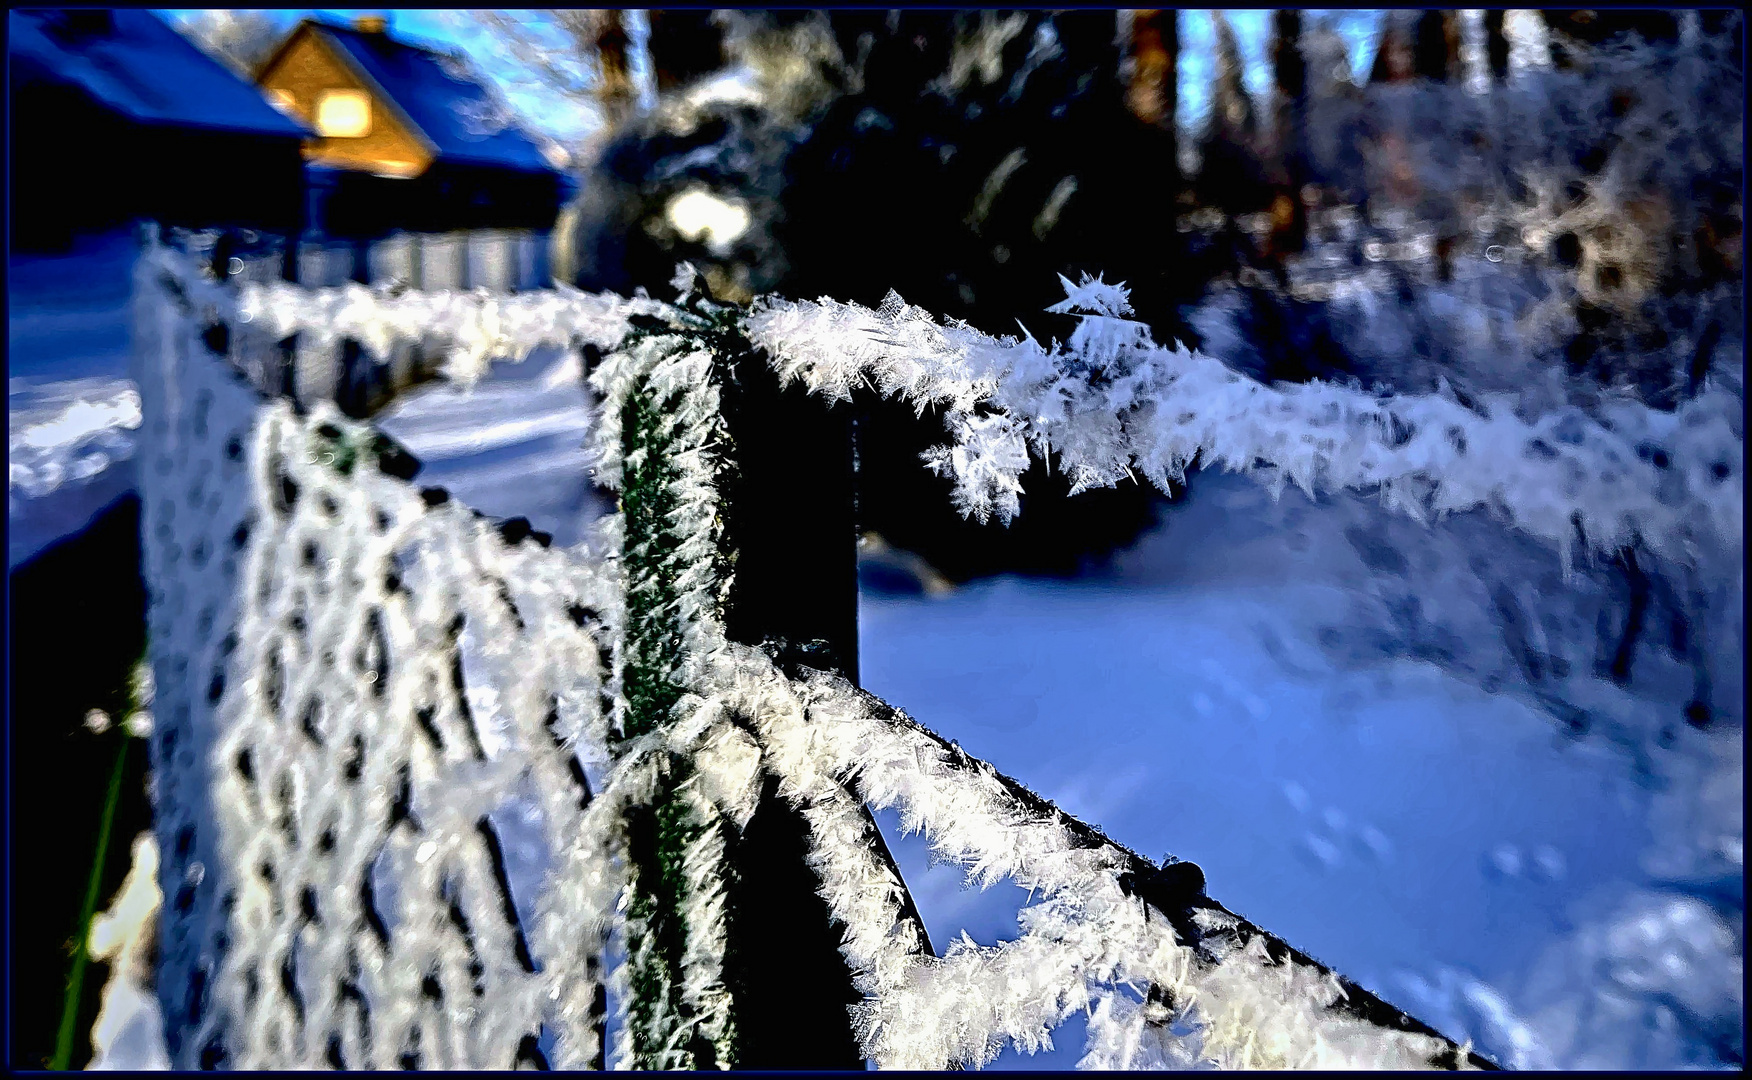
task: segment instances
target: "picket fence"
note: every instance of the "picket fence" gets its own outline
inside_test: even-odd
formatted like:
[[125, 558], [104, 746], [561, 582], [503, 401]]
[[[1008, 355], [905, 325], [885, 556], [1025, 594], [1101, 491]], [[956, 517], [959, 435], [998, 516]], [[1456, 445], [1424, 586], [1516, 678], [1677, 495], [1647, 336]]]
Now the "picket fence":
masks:
[[[143, 417], [140, 483], [155, 699], [151, 754], [161, 897], [155, 991], [172, 1067], [588, 1067], [633, 1061], [625, 974], [630, 880], [623, 821], [651, 801], [678, 759], [687, 763], [692, 812], [739, 828], [769, 774], [807, 819], [821, 893], [846, 931], [841, 951], [864, 997], [853, 1014], [862, 1052], [881, 1068], [979, 1067], [1008, 1045], [1038, 1050], [1070, 1013], [1089, 1013], [1087, 1067], [1492, 1067], [1483, 1060], [1209, 899], [1191, 864], [1153, 865], [833, 673], [781, 671], [765, 652], [727, 640], [713, 613], [710, 360], [678, 329], [623, 348], [631, 325], [692, 325], [677, 306], [555, 289], [500, 302], [461, 294], [377, 294], [217, 281], [187, 254], [150, 244], [138, 262], [134, 317]], [[523, 521], [494, 522], [413, 481], [418, 464], [381, 434], [316, 397], [301, 405], [281, 394], [262, 359], [296, 309], [381, 354], [414, 342], [444, 354], [458, 378], [541, 344], [604, 349], [600, 476], [614, 486], [650, 462], [622, 452], [631, 394], [664, 405], [676, 547], [669, 565], [676, 633], [662, 663], [680, 693], [665, 724], [629, 734], [629, 673], [653, 657], [629, 602], [654, 580], [622, 517], [605, 532], [605, 549], [553, 549]], [[897, 808], [904, 824], [982, 883], [1009, 878], [1034, 893], [1016, 939], [988, 948], [963, 939], [934, 956], [864, 808]], [[723, 936], [722, 904], [688, 910], [683, 996], [706, 1026], [714, 1015], [714, 946]], [[703, 881], [715, 856], [708, 836], [687, 852]], [[621, 1016], [619, 1044], [603, 1046], [611, 1002]]]
[[[308, 289], [334, 289], [353, 282], [385, 289], [410, 289], [430, 292], [484, 290], [499, 294], [531, 291], [549, 280], [549, 233], [520, 230], [488, 229], [429, 234], [399, 232], [367, 241], [312, 237], [296, 240], [254, 233], [172, 230], [171, 242], [238, 284], [266, 285], [289, 276]], [[367, 415], [430, 373], [430, 363], [416, 344], [405, 343], [381, 357], [363, 353], [345, 341], [305, 337], [281, 355], [260, 347], [250, 350], [254, 361], [271, 369], [280, 380], [274, 390], [305, 400], [321, 398], [338, 402], [351, 415]]]

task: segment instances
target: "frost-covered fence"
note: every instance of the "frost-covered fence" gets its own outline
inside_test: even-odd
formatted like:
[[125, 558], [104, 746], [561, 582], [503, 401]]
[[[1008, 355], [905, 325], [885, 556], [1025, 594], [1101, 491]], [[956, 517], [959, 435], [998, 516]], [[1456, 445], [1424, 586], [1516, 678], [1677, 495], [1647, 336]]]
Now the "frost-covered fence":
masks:
[[[1524, 420], [1505, 402], [1463, 402], [1453, 395], [1380, 395], [1328, 384], [1265, 386], [1204, 355], [1154, 344], [1145, 325], [1133, 320], [1124, 288], [1086, 279], [1050, 310], [1081, 316], [1068, 342], [1045, 347], [1032, 338], [993, 338], [963, 324], [944, 324], [892, 294], [880, 312], [837, 302], [757, 301], [750, 336], [773, 355], [783, 374], [830, 398], [845, 398], [860, 384], [912, 402], [945, 406], [954, 442], [931, 452], [930, 466], [954, 480], [957, 505], [979, 518], [1014, 516], [1030, 452], [1056, 459], [1079, 491], [1141, 476], [1165, 489], [1196, 464], [1260, 473], [1277, 490], [1290, 481], [1311, 495], [1315, 488], [1378, 488], [1384, 503], [1420, 519], [1482, 507], [1556, 547], [1563, 554], [1616, 551], [1637, 543], [1681, 563], [1724, 554], [1737, 559], [1743, 544], [1743, 440], [1734, 428], [1742, 403], [1727, 391], [1706, 391], [1668, 414], [1630, 403], [1597, 420], [1576, 409]], [[1658, 461], [1644, 447], [1657, 440], [1663, 448]]]
[[[612, 885], [589, 845], [587, 764], [599, 747], [607, 679], [599, 627], [619, 610], [611, 563], [551, 553], [403, 481], [407, 459], [324, 403], [299, 416], [285, 400], [265, 400], [209, 351], [236, 300], [161, 249], [141, 258], [136, 330], [148, 443], [141, 479], [159, 724], [153, 739], [154, 797], [163, 862], [158, 990], [170, 1059], [179, 1066], [503, 1066], [537, 1055], [544, 1022], [574, 1063], [591, 1059], [601, 1017], [592, 962], [565, 963], [612, 907]], [[541, 892], [517, 875], [540, 857], [569, 887]]]
[[[157, 988], [171, 1060], [180, 1066], [600, 1065], [608, 1000], [619, 1018], [615, 1062], [646, 1066], [738, 1063], [732, 910], [723, 902], [738, 836], [771, 781], [808, 821], [808, 862], [844, 934], [842, 953], [865, 1000], [854, 1011], [860, 1050], [882, 1067], [981, 1065], [1008, 1044], [1037, 1049], [1072, 1011], [1090, 1011], [1089, 1067], [1192, 1064], [1435, 1067], [1487, 1064], [1210, 900], [1193, 865], [1153, 866], [830, 673], [780, 669], [765, 652], [726, 639], [718, 605], [727, 581], [716, 506], [720, 444], [711, 343], [741, 316], [698, 299], [677, 305], [558, 292], [503, 299], [219, 286], [174, 253], [154, 247], [140, 260], [135, 327], [147, 440], [142, 485], [157, 721], [152, 747], [164, 909]], [[596, 439], [602, 480], [623, 494], [603, 550], [553, 551], [521, 521], [497, 526], [410, 481], [415, 464], [379, 435], [319, 402], [305, 411], [251, 388], [236, 328], [261, 319], [298, 330], [354, 331], [385, 348], [406, 337], [443, 349], [458, 376], [545, 342], [591, 342], [610, 351], [592, 379], [606, 404]], [[983, 882], [1010, 877], [1036, 892], [1016, 940], [988, 949], [963, 940], [936, 956], [864, 807], [890, 807]]]
[[[548, 287], [547, 234], [523, 230], [482, 230], [438, 234], [396, 233], [368, 240], [313, 237], [294, 239], [243, 232], [194, 232], [171, 229], [174, 244], [212, 267], [213, 276], [240, 284], [269, 285], [291, 277], [304, 289], [340, 289], [353, 284], [382, 293], [405, 290], [504, 295]], [[417, 343], [403, 340], [384, 355], [360, 347], [360, 342], [344, 334], [281, 335], [279, 356], [258, 342], [245, 351], [264, 369], [256, 378], [301, 401], [334, 400], [350, 415], [365, 416], [429, 372]]]
[[954, 481], [954, 498], [966, 513], [1010, 517], [1019, 510], [1019, 479], [1034, 453], [1071, 476], [1073, 491], [1145, 477], [1163, 489], [1196, 466], [1250, 472], [1277, 494], [1291, 481], [1307, 493], [1348, 488], [1371, 492], [1420, 523], [1472, 511], [1480, 528], [1496, 520], [1555, 549], [1571, 586], [1577, 562], [1630, 594], [1623, 617], [1596, 606], [1602, 622], [1594, 649], [1601, 686], [1580, 659], [1576, 683], [1542, 678], [1542, 666], [1568, 671], [1558, 641], [1543, 628], [1557, 612], [1533, 609], [1491, 585], [1509, 663], [1523, 669], [1537, 704], [1577, 731], [1596, 707], [1623, 714], [1613, 695], [1625, 685], [1652, 593], [1663, 597], [1686, 672], [1657, 691], [1674, 712], [1657, 717], [1653, 727], [1679, 720], [1698, 726], [1743, 715], [1737, 671], [1710, 658], [1743, 652], [1743, 598], [1744, 407], [1737, 383], [1707, 379], [1673, 410], [1652, 408], [1628, 399], [1524, 414], [1509, 393], [1472, 399], [1458, 392], [1382, 394], [1326, 383], [1265, 385], [1206, 355], [1154, 344], [1145, 325], [1132, 321], [1124, 288], [1084, 279], [1052, 311], [1079, 315], [1079, 324], [1064, 344], [988, 336], [961, 323], [944, 324], [893, 296], [877, 311], [837, 302], [756, 301], [749, 335], [773, 356], [783, 376], [829, 398], [845, 398], [856, 386], [942, 409], [952, 441], [928, 454], [931, 466]]

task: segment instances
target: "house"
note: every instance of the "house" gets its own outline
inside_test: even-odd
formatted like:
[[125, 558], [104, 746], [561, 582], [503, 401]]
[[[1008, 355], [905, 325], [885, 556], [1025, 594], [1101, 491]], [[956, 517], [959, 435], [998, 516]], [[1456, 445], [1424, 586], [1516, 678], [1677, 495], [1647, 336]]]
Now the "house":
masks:
[[270, 102], [315, 131], [303, 146], [308, 165], [310, 225], [329, 251], [327, 270], [311, 264], [303, 277], [366, 280], [394, 277], [424, 288], [484, 287], [505, 290], [546, 284], [546, 238], [569, 191], [557, 161], [514, 125], [458, 58], [393, 38], [383, 17], [361, 17], [350, 27], [312, 18], [301, 22], [258, 69], [255, 81]]
[[225, 68], [152, 13], [135, 9], [15, 10], [9, 13], [10, 158], [12, 243], [15, 250], [64, 250], [75, 232], [111, 229], [141, 218], [184, 228], [232, 228], [295, 236], [302, 228], [305, 209], [301, 145], [311, 132], [301, 121], [275, 111], [254, 87]]

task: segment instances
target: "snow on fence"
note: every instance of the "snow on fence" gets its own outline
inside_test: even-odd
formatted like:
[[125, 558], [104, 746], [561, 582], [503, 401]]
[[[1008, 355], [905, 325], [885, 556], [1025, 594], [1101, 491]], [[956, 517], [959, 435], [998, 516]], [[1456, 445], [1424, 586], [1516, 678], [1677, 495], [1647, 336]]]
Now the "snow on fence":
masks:
[[[995, 338], [953, 321], [948, 326], [892, 295], [879, 312], [826, 299], [815, 303], [762, 298], [748, 318], [749, 337], [771, 355], [782, 376], [836, 400], [862, 384], [924, 406], [944, 406], [953, 442], [932, 452], [930, 467], [954, 479], [956, 504], [974, 517], [1013, 518], [1031, 450], [1071, 473], [1074, 492], [1141, 476], [1165, 488], [1197, 463], [1255, 472], [1273, 486], [1378, 488], [1384, 503], [1420, 519], [1482, 507], [1556, 547], [1567, 563], [1574, 553], [1615, 552], [1639, 544], [1678, 564], [1737, 557], [1743, 546], [1743, 433], [1736, 429], [1742, 406], [1731, 392], [1709, 388], [1670, 413], [1627, 401], [1593, 417], [1573, 408], [1526, 420], [1505, 401], [1461, 401], [1456, 394], [1383, 396], [1326, 383], [1268, 387], [1206, 356], [1154, 344], [1145, 325], [1132, 321], [1124, 288], [1086, 279], [1051, 311], [1081, 316], [1069, 342], [1045, 347], [1032, 338]], [[305, 333], [325, 343], [354, 337], [376, 357], [390, 356], [392, 343], [437, 340], [451, 378], [474, 379], [496, 355], [519, 358], [541, 345], [569, 345], [580, 325], [609, 340], [630, 315], [661, 311], [658, 301], [605, 299], [565, 288], [510, 296], [456, 292], [387, 294], [358, 285], [312, 290], [276, 283], [247, 290], [239, 318], [263, 321], [276, 334]]]
[[1166, 490], [1196, 463], [1259, 472], [1279, 491], [1288, 480], [1312, 495], [1315, 487], [1378, 488], [1384, 503], [1420, 519], [1482, 507], [1555, 546], [1567, 565], [1574, 547], [1609, 553], [1641, 543], [1660, 556], [1688, 565], [1706, 554], [1737, 558], [1743, 544], [1743, 433], [1734, 430], [1743, 405], [1728, 391], [1709, 390], [1667, 414], [1628, 401], [1597, 420], [1575, 409], [1523, 420], [1504, 402], [1463, 402], [1454, 395], [1380, 395], [1325, 383], [1266, 386], [1204, 355], [1154, 344], [1146, 325], [1123, 318], [1131, 312], [1124, 287], [1086, 278], [1049, 311], [1081, 316], [1067, 344], [1044, 347], [1032, 338], [994, 338], [958, 322], [946, 325], [892, 293], [879, 311], [825, 299], [817, 303], [759, 299], [749, 320], [750, 338], [774, 356], [782, 374], [828, 397], [845, 399], [856, 385], [871, 385], [886, 395], [944, 407], [954, 442], [931, 452], [931, 467], [954, 480], [957, 505], [977, 517], [1014, 517], [1030, 450], [1069, 473], [1074, 493], [1141, 475]]
[[[210, 352], [233, 298], [161, 249], [142, 258], [135, 320], [148, 445], [141, 476], [145, 567], [152, 589], [150, 632], [158, 699], [152, 777], [165, 899], [157, 988], [170, 1058], [178, 1066], [501, 1066], [534, 1054], [543, 1021], [553, 1024], [573, 1057], [587, 1060], [599, 1019], [591, 965], [554, 963], [538, 973], [530, 956], [560, 957], [588, 944], [592, 924], [612, 908], [613, 871], [593, 861], [582, 755], [602, 745], [602, 624], [618, 610], [612, 563], [517, 544], [461, 507], [405, 484], [406, 459], [324, 403], [299, 416], [285, 400], [264, 399]], [[531, 858], [507, 847], [533, 807], [535, 843], [566, 888], [542, 891], [539, 918], [515, 910], [538, 899], [533, 883], [506, 877]]]
[[[1091, 1014], [1085, 1066], [1489, 1066], [1208, 898], [1196, 866], [1150, 864], [833, 674], [781, 671], [765, 652], [727, 640], [716, 610], [727, 582], [716, 532], [720, 433], [712, 342], [740, 332], [813, 390], [842, 398], [856, 381], [946, 407], [957, 442], [933, 455], [970, 512], [1010, 514], [1027, 451], [1054, 452], [1081, 488], [1114, 482], [1133, 468], [1159, 483], [1197, 460], [1273, 468], [1301, 484], [1376, 484], [1413, 514], [1483, 505], [1555, 543], [1643, 544], [1679, 559], [1741, 545], [1739, 454], [1709, 393], [1670, 417], [1520, 419], [1439, 398], [1379, 398], [1335, 387], [1264, 388], [1198, 356], [1155, 346], [1126, 315], [1124, 291], [1094, 281], [1073, 287], [1062, 309], [1086, 315], [1066, 347], [991, 338], [904, 307], [764, 301], [746, 315], [689, 294], [676, 304], [558, 291], [505, 296], [217, 284], [176, 253], [155, 246], [140, 261], [135, 322], [146, 434], [142, 488], [157, 700], [153, 755], [164, 911], [157, 987], [171, 1060], [179, 1065], [600, 1066], [608, 989], [621, 1013], [615, 1063], [651, 1067], [735, 1063], [735, 1000], [725, 985], [725, 839], [750, 818], [766, 775], [804, 812], [820, 891], [846, 929], [842, 952], [865, 999], [854, 1012], [862, 1052], [884, 1068], [984, 1064], [1006, 1045], [1037, 1050], [1074, 1010]], [[522, 522], [496, 526], [411, 480], [414, 464], [382, 436], [319, 403], [304, 411], [249, 386], [249, 327], [354, 339], [377, 354], [410, 342], [442, 355], [458, 380], [545, 343], [607, 350], [591, 381], [606, 403], [594, 438], [601, 480], [623, 496], [603, 549], [552, 550]], [[889, 808], [980, 882], [1010, 878], [1034, 892], [1016, 939], [988, 949], [963, 938], [935, 957], [864, 807]], [[628, 819], [642, 812], [677, 823], [673, 863], [657, 867], [629, 841]], [[1664, 422], [1667, 467], [1640, 460], [1635, 439]], [[678, 875], [679, 907], [656, 905], [654, 873]], [[652, 947], [660, 925], [680, 952]], [[626, 962], [605, 971], [617, 940]]]
[[[547, 234], [521, 230], [480, 230], [442, 234], [395, 233], [372, 241], [307, 239], [295, 242], [292, 259], [299, 285], [307, 289], [367, 288], [380, 293], [410, 288], [432, 292], [512, 293], [541, 288], [547, 284]], [[360, 364], [356, 343], [341, 335], [301, 335], [282, 358], [263, 347], [251, 347], [248, 354], [269, 367], [278, 381], [274, 390], [287, 389], [301, 401], [334, 400], [355, 415], [375, 407], [419, 377], [422, 357], [412, 340], [402, 340], [386, 354], [371, 354], [371, 364]], [[269, 285], [279, 282], [284, 268], [284, 252], [271, 250], [228, 256], [238, 238], [175, 230], [181, 247], [205, 261], [219, 260], [214, 272], [242, 284]], [[262, 238], [246, 233], [251, 248]]]

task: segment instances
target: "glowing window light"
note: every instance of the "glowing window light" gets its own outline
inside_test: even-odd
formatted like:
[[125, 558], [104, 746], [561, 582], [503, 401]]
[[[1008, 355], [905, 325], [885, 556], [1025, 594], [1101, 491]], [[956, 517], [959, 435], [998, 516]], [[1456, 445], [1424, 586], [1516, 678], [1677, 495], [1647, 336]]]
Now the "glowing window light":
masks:
[[318, 101], [316, 127], [322, 136], [334, 138], [356, 138], [371, 134], [371, 116], [369, 99], [364, 92], [351, 90], [332, 90], [323, 92]]
[[697, 242], [703, 237], [709, 249], [719, 254], [727, 253], [734, 241], [747, 231], [751, 223], [751, 216], [746, 206], [726, 200], [707, 191], [696, 188], [675, 197], [666, 208], [666, 216], [671, 226], [685, 239]]

